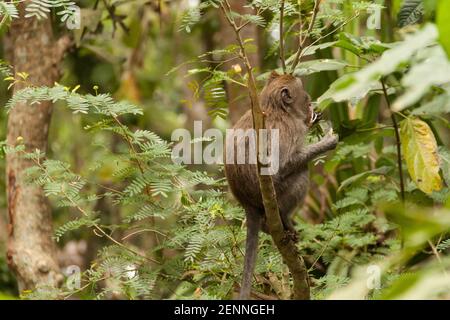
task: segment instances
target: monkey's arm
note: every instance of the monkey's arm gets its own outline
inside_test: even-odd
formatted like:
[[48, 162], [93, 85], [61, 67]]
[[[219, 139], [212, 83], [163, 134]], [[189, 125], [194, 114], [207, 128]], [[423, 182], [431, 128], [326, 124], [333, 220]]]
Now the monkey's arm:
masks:
[[292, 154], [283, 167], [286, 169], [281, 172], [281, 174], [283, 177], [297, 171], [301, 168], [307, 165], [308, 162], [312, 160], [319, 155], [335, 148], [338, 142], [338, 136], [334, 134], [327, 134], [322, 140], [314, 144], [305, 146], [300, 152]]

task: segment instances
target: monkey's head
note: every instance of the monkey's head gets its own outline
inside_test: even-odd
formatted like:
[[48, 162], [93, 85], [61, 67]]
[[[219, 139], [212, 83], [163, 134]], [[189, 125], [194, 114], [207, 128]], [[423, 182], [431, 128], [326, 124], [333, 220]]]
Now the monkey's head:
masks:
[[313, 110], [310, 97], [304, 89], [302, 82], [300, 79], [289, 74], [279, 75], [277, 72], [273, 71], [270, 76], [266, 85], [261, 93], [261, 105], [264, 111], [285, 113], [290, 116], [304, 122], [309, 127], [311, 126], [317, 117]]

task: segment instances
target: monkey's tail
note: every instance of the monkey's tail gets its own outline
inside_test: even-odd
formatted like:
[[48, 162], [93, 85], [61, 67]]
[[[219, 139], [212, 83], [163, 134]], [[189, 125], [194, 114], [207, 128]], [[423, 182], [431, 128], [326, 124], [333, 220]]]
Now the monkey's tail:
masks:
[[261, 225], [262, 220], [260, 216], [256, 212], [252, 212], [247, 214], [247, 231], [246, 246], [244, 266], [242, 283], [241, 284], [241, 288], [239, 296], [239, 300], [244, 300], [249, 299], [250, 295], [253, 273], [255, 266], [257, 257], [259, 232]]

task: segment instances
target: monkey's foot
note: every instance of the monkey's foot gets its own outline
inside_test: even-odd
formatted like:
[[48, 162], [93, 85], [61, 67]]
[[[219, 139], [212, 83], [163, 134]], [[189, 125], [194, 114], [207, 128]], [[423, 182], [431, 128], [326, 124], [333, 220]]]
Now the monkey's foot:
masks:
[[293, 243], [297, 243], [299, 240], [299, 236], [297, 231], [293, 230], [285, 230], [285, 236], [286, 240], [289, 240], [295, 242]]

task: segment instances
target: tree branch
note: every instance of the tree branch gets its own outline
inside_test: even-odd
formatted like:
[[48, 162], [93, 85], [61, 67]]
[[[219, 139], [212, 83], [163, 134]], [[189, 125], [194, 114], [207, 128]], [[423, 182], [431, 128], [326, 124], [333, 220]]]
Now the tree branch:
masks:
[[329, 36], [338, 30], [346, 25], [351, 21], [359, 16], [360, 12], [356, 12], [355, 16], [351, 17], [345, 21], [340, 25], [326, 34], [321, 36], [312, 42], [307, 46], [303, 49], [301, 45], [296, 53], [296, 55], [294, 63], [291, 68], [291, 72], [292, 74], [295, 70], [296, 65], [297, 66], [307, 49], [311, 47], [320, 41]]
[[224, 15], [235, 32], [237, 41], [240, 48], [240, 56], [244, 63], [248, 76], [248, 87], [252, 108], [253, 128], [258, 132], [256, 145], [258, 158], [257, 164], [259, 181], [268, 227], [273, 240], [289, 269], [292, 275], [294, 283], [293, 294], [293, 299], [306, 300], [310, 298], [310, 291], [307, 271], [303, 259], [299, 254], [295, 243], [291, 237], [285, 231], [280, 217], [274, 184], [271, 175], [260, 175], [262, 165], [260, 161], [259, 142], [259, 131], [265, 127], [264, 118], [264, 114], [261, 109], [255, 79], [249, 59], [242, 39], [238, 28], [235, 22], [231, 17], [231, 7], [228, 0], [224, 0], [220, 5]]
[[403, 204], [405, 200], [405, 191], [403, 174], [402, 163], [401, 146], [401, 142], [399, 134], [399, 130], [395, 115], [392, 111], [389, 99], [388, 98], [387, 90], [383, 79], [380, 80], [382, 87], [384, 96], [389, 110], [391, 115], [391, 120], [392, 120], [395, 132], [396, 142], [397, 156], [397, 160], [399, 173], [400, 185], [401, 197]]
[[[314, 25], [319, 9], [320, 1], [322, 0], [315, 0], [314, 2], [314, 6], [311, 18], [310, 23], [307, 30], [307, 35], [304, 37], [302, 37], [302, 25], [300, 22], [299, 41], [299, 47], [296, 53], [296, 55], [293, 63], [291, 67], [291, 72], [293, 73], [300, 60], [301, 56], [302, 49], [306, 41], [309, 37]], [[300, 13], [299, 14], [301, 20], [301, 8], [299, 8]]]
[[69, 35], [64, 35], [58, 39], [55, 44], [54, 57], [53, 55], [54, 62], [55, 64], [59, 64], [62, 60], [65, 54], [70, 48], [74, 46], [74, 42]]
[[287, 72], [286, 71], [285, 55], [284, 42], [284, 32], [283, 28], [284, 12], [285, 1], [281, 0], [280, 10], [280, 14], [279, 31], [280, 43], [279, 47], [280, 53], [279, 52], [283, 73]]

